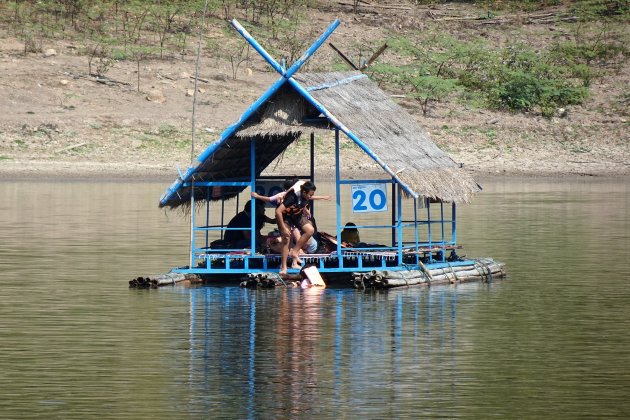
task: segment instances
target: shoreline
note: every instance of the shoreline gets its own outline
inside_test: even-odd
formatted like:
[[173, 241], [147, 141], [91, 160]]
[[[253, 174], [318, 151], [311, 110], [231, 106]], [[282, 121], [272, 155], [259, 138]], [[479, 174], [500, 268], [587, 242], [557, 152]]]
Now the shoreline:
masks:
[[[10, 161], [0, 161], [0, 181], [60, 181], [137, 182], [160, 182], [171, 183], [178, 177], [178, 169], [174, 166], [163, 164], [153, 164], [130, 162], [49, 161], [26, 160]], [[574, 180], [578, 179], [601, 180], [630, 180], [630, 173], [622, 171], [603, 171], [584, 173], [574, 172], [569, 170], [563, 171], [555, 170], [531, 171], [504, 168], [500, 170], [486, 169], [473, 169], [465, 167], [474, 179], [505, 179]], [[319, 169], [316, 174], [317, 178], [324, 181], [332, 181], [334, 177], [334, 171], [329, 169]], [[351, 170], [343, 175], [352, 178], [366, 176], [366, 170]], [[368, 171], [378, 177], [382, 173], [377, 171]]]

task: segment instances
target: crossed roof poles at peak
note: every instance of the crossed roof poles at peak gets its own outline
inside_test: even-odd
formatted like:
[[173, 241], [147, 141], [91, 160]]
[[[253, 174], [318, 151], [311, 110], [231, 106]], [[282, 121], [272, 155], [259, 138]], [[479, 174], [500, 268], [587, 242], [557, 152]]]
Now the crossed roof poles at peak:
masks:
[[285, 79], [290, 79], [306, 62], [325, 41], [340, 24], [340, 22], [337, 18], [327, 29], [311, 46], [299, 59], [294, 62], [288, 70], [285, 70], [248, 32], [235, 18], [230, 22], [233, 26], [258, 53]]
[[[306, 52], [300, 59], [296, 61], [290, 69], [285, 71], [283, 67], [267, 53], [237, 20], [234, 18], [231, 22], [235, 28], [263, 57], [278, 73], [289, 79], [310, 57], [323, 43], [332, 33], [340, 23], [338, 19], [333, 22], [326, 31]], [[363, 71], [368, 67], [384, 52], [388, 46], [386, 42], [376, 51], [372, 55], [367, 61], [362, 61], [358, 66], [352, 61], [338, 48], [330, 41], [329, 45], [333, 50], [337, 52], [342, 59], [355, 70]]]

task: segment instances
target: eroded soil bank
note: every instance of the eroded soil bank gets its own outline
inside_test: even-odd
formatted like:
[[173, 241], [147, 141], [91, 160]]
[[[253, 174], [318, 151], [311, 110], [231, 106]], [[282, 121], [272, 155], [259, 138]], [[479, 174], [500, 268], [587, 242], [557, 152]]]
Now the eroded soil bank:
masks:
[[[194, 87], [195, 58], [192, 54], [142, 62], [139, 73], [135, 61], [116, 61], [107, 73], [107, 80], [98, 80], [88, 74], [87, 58], [77, 53], [77, 45], [65, 40], [45, 40], [44, 52], [24, 54], [21, 43], [0, 27], [0, 179], [60, 178], [157, 179], [173, 180], [177, 175], [177, 167], [184, 168], [191, 163], [192, 92]], [[414, 103], [395, 96], [430, 134], [433, 140], [467, 170], [479, 176], [487, 175], [552, 177], [581, 176], [617, 177], [630, 175], [630, 140], [627, 110], [619, 110], [614, 99], [627, 92], [630, 81], [630, 66], [626, 65], [613, 74], [594, 80], [588, 101], [583, 105], [568, 108], [554, 118], [467, 108], [454, 102], [436, 103], [425, 116]], [[197, 92], [195, 157], [203, 150], [278, 78], [258, 56], [246, 63], [233, 80], [228, 62], [202, 55], [200, 77]], [[339, 46], [356, 38], [383, 39], [387, 28], [348, 13], [317, 11], [311, 20], [313, 26], [324, 28], [337, 16], [344, 23], [332, 37]], [[308, 145], [302, 141], [290, 147], [269, 169], [292, 173], [303, 164]], [[361, 151], [346, 143], [342, 149], [344, 170], [352, 174], [378, 170]], [[332, 137], [317, 139], [317, 169], [320, 177], [329, 177], [333, 172]], [[330, 60], [335, 53], [328, 48], [323, 48], [312, 58], [313, 62]], [[526, 31], [552, 31], [553, 23], [527, 26]], [[405, 23], [410, 17], [390, 16], [392, 21]]]

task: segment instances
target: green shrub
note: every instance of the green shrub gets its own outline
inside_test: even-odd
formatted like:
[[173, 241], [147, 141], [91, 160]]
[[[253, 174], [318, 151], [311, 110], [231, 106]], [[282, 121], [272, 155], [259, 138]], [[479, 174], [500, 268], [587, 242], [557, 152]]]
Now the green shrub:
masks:
[[575, 87], [562, 80], [551, 80], [539, 78], [532, 74], [517, 71], [507, 75], [506, 80], [492, 89], [489, 95], [490, 102], [500, 109], [505, 109], [513, 111], [531, 111], [538, 108], [543, 115], [548, 117], [553, 115], [558, 107], [580, 104], [587, 98], [588, 90], [584, 87]]
[[630, 56], [630, 49], [624, 44], [617, 40], [611, 40], [607, 42], [598, 40], [579, 43], [575, 42], [565, 42], [556, 44], [550, 49], [550, 53], [557, 61], [565, 63], [577, 63], [590, 65], [594, 63], [607, 64], [616, 60], [619, 56], [626, 57]]
[[123, 50], [119, 48], [113, 48], [111, 52], [112, 59], [118, 61], [123, 61], [129, 58], [127, 53]]
[[582, 0], [580, 1], [576, 1], [571, 8], [572, 13], [576, 14], [582, 21], [588, 22], [602, 17], [619, 16], [627, 16], [630, 12], [630, 5], [627, 0]]

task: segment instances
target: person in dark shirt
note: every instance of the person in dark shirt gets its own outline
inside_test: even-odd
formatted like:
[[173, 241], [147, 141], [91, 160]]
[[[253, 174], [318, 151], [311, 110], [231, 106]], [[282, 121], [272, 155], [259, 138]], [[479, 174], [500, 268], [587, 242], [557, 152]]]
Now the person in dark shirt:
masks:
[[[233, 248], [249, 248], [251, 245], [251, 200], [245, 204], [244, 209], [231, 219], [226, 228], [241, 228], [246, 230], [227, 230], [224, 236], [224, 240], [230, 244]], [[264, 213], [264, 203], [256, 200], [256, 213], [255, 222], [256, 242], [260, 243], [261, 234], [260, 232], [266, 221], [272, 221]]]
[[[306, 206], [310, 203], [317, 188], [312, 182], [308, 181], [301, 185], [299, 194], [292, 190], [287, 192], [282, 203], [276, 208], [276, 218], [282, 241], [282, 245], [280, 274], [286, 274], [287, 268], [287, 261], [289, 254], [292, 259], [292, 268], [300, 268], [302, 262], [299, 258], [299, 252], [311, 238], [314, 233], [314, 227], [312, 222], [305, 213]], [[297, 227], [302, 234], [293, 248], [289, 249], [289, 245], [292, 227]]]
[[361, 242], [358, 230], [355, 223], [351, 222], [347, 222], [344, 228], [341, 233], [341, 241], [346, 242], [351, 246], [355, 246]]

